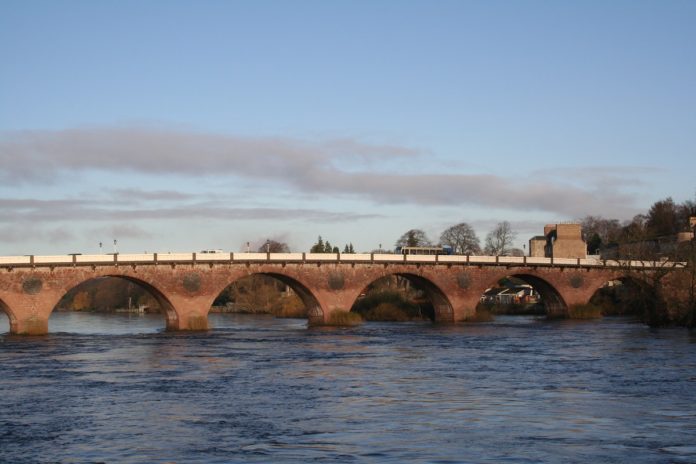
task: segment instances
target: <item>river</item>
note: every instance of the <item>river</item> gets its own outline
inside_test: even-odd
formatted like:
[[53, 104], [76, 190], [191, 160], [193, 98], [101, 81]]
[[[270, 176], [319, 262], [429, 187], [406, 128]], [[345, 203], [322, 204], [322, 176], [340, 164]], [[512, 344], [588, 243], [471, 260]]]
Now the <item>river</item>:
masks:
[[0, 336], [0, 462], [156, 462], [347, 462], [527, 463], [536, 462], [642, 463], [696, 462], [696, 334], [683, 329], [651, 329], [624, 319], [550, 322], [529, 317], [500, 317], [492, 323], [452, 325], [420, 323], [369, 323], [353, 328], [306, 329], [306, 321], [212, 313], [210, 331], [203, 333], [171, 333], [163, 331], [164, 318], [157, 315], [134, 316], [110, 314], [55, 313], [50, 320], [51, 335], [39, 337]]

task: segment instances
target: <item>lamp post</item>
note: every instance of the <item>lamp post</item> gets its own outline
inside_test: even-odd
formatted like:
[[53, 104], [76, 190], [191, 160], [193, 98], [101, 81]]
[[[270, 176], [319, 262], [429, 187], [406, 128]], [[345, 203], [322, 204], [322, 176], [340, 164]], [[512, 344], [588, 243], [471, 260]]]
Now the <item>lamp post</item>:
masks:
[[99, 245], [99, 253], [102, 254], [103, 254], [103, 249], [102, 251], [103, 244], [100, 240]]
[[118, 254], [117, 247], [117, 241], [115, 238], [113, 241], [114, 250], [114, 254]]
[[266, 246], [266, 252], [269, 253], [270, 253], [270, 241], [271, 240], [267, 239]]

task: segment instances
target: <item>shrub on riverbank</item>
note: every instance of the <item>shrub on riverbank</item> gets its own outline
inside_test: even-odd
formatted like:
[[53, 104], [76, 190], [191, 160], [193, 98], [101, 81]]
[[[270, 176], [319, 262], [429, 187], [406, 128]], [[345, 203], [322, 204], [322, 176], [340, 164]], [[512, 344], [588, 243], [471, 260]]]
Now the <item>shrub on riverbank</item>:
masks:
[[478, 305], [474, 314], [474, 315], [468, 317], [464, 319], [464, 322], [490, 322], [494, 320], [494, 316], [489, 307], [482, 305]]
[[580, 319], [584, 320], [591, 319], [597, 319], [602, 317], [602, 308], [594, 304], [588, 303], [589, 304], [574, 305], [568, 308], [569, 316], [570, 319]]
[[274, 307], [272, 310], [272, 314], [276, 317], [281, 318], [307, 318], [307, 308], [301, 299], [297, 295], [293, 295], [281, 299]]
[[383, 290], [369, 293], [357, 301], [352, 308], [352, 312], [359, 314], [366, 320], [373, 321], [402, 321], [432, 319], [431, 315], [421, 309], [421, 306], [408, 297], [403, 291], [393, 290]]
[[391, 303], [382, 303], [377, 306], [366, 311], [363, 316], [367, 321], [383, 321], [402, 322], [410, 320], [409, 316], [400, 308]]
[[361, 315], [354, 312], [338, 310], [334, 310], [329, 316], [326, 321], [320, 322], [313, 325], [322, 326], [354, 326], [359, 325], [363, 323], [363, 319]]

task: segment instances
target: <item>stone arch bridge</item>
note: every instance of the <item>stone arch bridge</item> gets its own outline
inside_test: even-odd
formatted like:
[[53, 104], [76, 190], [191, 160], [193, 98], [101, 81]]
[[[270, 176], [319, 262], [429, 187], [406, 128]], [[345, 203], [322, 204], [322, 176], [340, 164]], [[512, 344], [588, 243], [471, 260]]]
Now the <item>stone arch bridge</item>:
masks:
[[307, 305], [310, 324], [322, 324], [336, 311], [349, 311], [356, 300], [370, 284], [386, 276], [402, 276], [424, 291], [433, 303], [436, 322], [459, 322], [473, 316], [481, 295], [503, 277], [516, 276], [532, 285], [540, 293], [550, 315], [564, 317], [570, 306], [588, 303], [593, 294], [607, 281], [624, 278], [631, 269], [651, 270], [665, 267], [665, 262], [612, 262], [584, 259], [517, 257], [370, 254], [251, 253], [158, 253], [150, 254], [36, 256], [0, 257], [0, 307], [9, 317], [11, 334], [47, 334], [49, 317], [61, 298], [74, 287], [93, 278], [109, 276], [124, 278], [143, 286], [155, 297], [165, 312], [167, 330], [207, 330], [207, 316], [213, 302], [225, 288], [240, 278], [255, 274], [269, 275], [289, 285]]

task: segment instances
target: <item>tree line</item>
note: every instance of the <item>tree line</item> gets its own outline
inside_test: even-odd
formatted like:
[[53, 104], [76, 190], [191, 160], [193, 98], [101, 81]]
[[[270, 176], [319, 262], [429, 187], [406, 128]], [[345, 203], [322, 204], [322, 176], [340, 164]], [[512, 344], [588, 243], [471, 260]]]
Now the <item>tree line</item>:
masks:
[[[437, 243], [431, 240], [423, 229], [411, 229], [400, 236], [395, 243], [395, 248], [406, 247], [449, 246], [455, 254], [470, 255], [479, 255], [483, 253], [493, 255], [506, 255], [521, 256], [523, 251], [513, 246], [517, 235], [508, 221], [499, 222], [486, 236], [483, 249], [480, 241], [473, 228], [466, 222], [459, 223], [448, 228], [442, 232]], [[336, 246], [332, 246], [330, 242], [319, 236], [317, 240], [310, 248], [310, 253], [338, 253], [342, 251]], [[342, 253], [355, 253], [353, 243], [344, 245]], [[381, 247], [371, 251], [383, 253]]]
[[678, 258], [680, 253], [680, 247], [676, 245], [675, 240], [678, 234], [693, 230], [689, 218], [696, 216], [696, 202], [689, 200], [676, 204], [672, 198], [668, 197], [653, 204], [646, 213], [638, 214], [631, 219], [623, 222], [616, 219], [606, 219], [599, 216], [588, 215], [581, 220], [583, 237], [587, 244], [589, 255], [600, 255], [606, 258], [649, 259], [656, 257], [665, 257]]
[[[696, 201], [688, 200], [678, 204], [670, 196], [653, 204], [646, 213], [641, 213], [628, 220], [608, 219], [595, 215], [589, 215], [576, 221], [581, 224], [583, 238], [587, 244], [588, 255], [601, 255], [605, 258], [648, 259], [657, 253], [662, 256], [677, 257], [674, 240], [679, 233], [691, 230], [689, 218], [696, 216]], [[485, 237], [483, 244], [472, 227], [466, 221], [450, 226], [441, 233], [437, 242], [430, 239], [422, 229], [414, 228], [403, 233], [395, 242], [394, 247], [414, 247], [447, 246], [451, 248], [454, 254], [475, 255], [522, 256], [524, 251], [513, 246], [518, 234], [507, 220], [498, 223]], [[345, 245], [342, 251], [320, 236], [310, 249], [311, 253], [355, 253], [352, 243]], [[385, 252], [380, 248], [372, 252]], [[283, 244], [284, 249], [288, 249], [287, 245]]]

